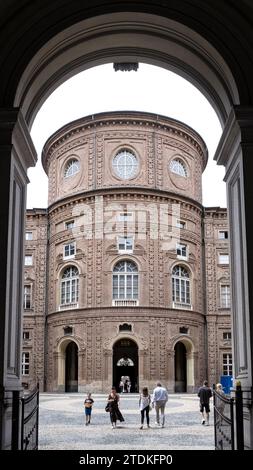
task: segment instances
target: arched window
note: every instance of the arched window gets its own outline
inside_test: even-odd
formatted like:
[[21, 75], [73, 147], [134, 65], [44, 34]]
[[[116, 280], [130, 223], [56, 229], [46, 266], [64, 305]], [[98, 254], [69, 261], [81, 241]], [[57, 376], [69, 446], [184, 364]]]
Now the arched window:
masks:
[[131, 300], [138, 299], [138, 268], [134, 262], [125, 260], [126, 261], [121, 261], [116, 264], [113, 271], [113, 299]]
[[123, 179], [127, 179], [132, 178], [137, 175], [139, 164], [138, 166], [138, 161], [136, 157], [133, 152], [126, 149], [122, 149], [113, 159], [112, 166], [114, 171], [117, 176]]
[[186, 168], [184, 163], [181, 159], [175, 158], [177, 159], [173, 159], [170, 163], [170, 168], [171, 172], [172, 172], [178, 175], [186, 178], [187, 177], [187, 173]]
[[72, 307], [76, 307], [77, 306], [79, 291], [79, 274], [78, 269], [74, 266], [69, 266], [64, 270], [61, 281], [61, 306], [67, 306], [72, 305]]
[[190, 293], [190, 282], [189, 273], [187, 269], [180, 265], [178, 265], [173, 268], [172, 275], [172, 282], [173, 302], [173, 306], [177, 308], [183, 307], [184, 308], [191, 308]]
[[79, 172], [80, 168], [80, 163], [77, 159], [73, 158], [67, 161], [64, 171], [64, 177], [67, 178], [73, 176], [77, 173]]

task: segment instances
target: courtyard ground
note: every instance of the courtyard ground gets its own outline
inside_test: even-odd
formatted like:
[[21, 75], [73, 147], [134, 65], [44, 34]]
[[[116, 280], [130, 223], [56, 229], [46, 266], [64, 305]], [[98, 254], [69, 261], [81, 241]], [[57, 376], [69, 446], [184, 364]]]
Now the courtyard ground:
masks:
[[165, 428], [161, 428], [155, 425], [155, 410], [150, 411], [150, 422], [151, 428], [147, 429], [145, 422], [144, 430], [140, 430], [140, 413], [138, 407], [138, 394], [121, 394], [120, 409], [125, 419], [125, 423], [120, 423], [116, 429], [111, 429], [109, 413], [105, 413], [106, 395], [98, 394], [92, 395], [94, 402], [90, 426], [85, 426], [85, 420], [83, 402], [86, 395], [80, 394], [54, 394], [40, 393], [39, 435], [39, 449], [44, 450], [129, 450], [159, 449], [164, 450], [214, 450], [213, 409], [211, 405], [210, 427], [201, 425], [201, 417], [199, 411], [199, 401], [196, 395], [182, 394], [170, 395], [166, 408], [166, 419]]

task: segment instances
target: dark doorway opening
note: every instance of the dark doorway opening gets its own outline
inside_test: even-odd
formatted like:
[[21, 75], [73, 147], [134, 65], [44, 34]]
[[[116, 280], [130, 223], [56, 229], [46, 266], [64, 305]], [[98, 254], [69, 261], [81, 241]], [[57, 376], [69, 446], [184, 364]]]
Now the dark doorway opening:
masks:
[[187, 369], [186, 350], [185, 346], [182, 342], [178, 342], [175, 347], [175, 392], [181, 392], [179, 393], [186, 392], [187, 390]]
[[[138, 367], [138, 347], [136, 343], [130, 339], [126, 338], [118, 341], [114, 344], [113, 351], [113, 384], [116, 388], [118, 392], [138, 392], [139, 388]], [[120, 389], [120, 383], [123, 377], [123, 382], [129, 381], [131, 385], [127, 388], [125, 385], [124, 390]]]
[[74, 342], [70, 342], [66, 348], [66, 356], [65, 377], [65, 391], [68, 392], [78, 392], [78, 350], [77, 346]]

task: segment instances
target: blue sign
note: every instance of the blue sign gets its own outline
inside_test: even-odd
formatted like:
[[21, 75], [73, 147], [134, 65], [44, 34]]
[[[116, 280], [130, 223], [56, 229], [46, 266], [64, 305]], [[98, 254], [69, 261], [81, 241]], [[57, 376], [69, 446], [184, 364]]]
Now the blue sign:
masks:
[[220, 375], [220, 383], [222, 384], [223, 388], [225, 394], [229, 395], [230, 393], [230, 388], [233, 387], [233, 376], [226, 375], [222, 375], [221, 377]]

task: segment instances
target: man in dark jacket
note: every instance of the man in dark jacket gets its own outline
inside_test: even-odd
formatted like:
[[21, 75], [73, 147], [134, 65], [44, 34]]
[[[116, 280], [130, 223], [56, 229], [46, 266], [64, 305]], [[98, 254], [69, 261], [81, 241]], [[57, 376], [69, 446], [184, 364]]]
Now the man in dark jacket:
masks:
[[[199, 388], [198, 395], [200, 399], [200, 412], [202, 416], [202, 420], [201, 424], [204, 425], [206, 421], [206, 425], [209, 425], [209, 418], [210, 408], [209, 403], [212, 396], [212, 391], [210, 387], [208, 387], [208, 382], [204, 380], [203, 386]], [[204, 411], [206, 414], [206, 418], [205, 420], [205, 416]]]

